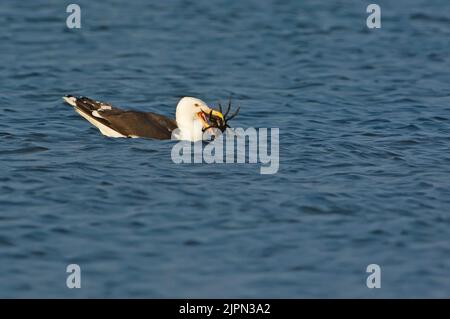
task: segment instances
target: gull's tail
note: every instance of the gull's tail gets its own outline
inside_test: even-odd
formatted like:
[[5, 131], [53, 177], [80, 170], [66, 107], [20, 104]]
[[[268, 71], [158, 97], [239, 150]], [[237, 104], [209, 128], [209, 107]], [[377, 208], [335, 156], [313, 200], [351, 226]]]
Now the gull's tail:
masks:
[[107, 136], [112, 137], [124, 137], [124, 136], [111, 127], [111, 123], [100, 115], [98, 111], [112, 110], [112, 106], [109, 104], [101, 102], [85, 97], [80, 97], [78, 98], [71, 95], [67, 95], [63, 97], [64, 101], [73, 106], [76, 112], [78, 113], [101, 131], [101, 133]]

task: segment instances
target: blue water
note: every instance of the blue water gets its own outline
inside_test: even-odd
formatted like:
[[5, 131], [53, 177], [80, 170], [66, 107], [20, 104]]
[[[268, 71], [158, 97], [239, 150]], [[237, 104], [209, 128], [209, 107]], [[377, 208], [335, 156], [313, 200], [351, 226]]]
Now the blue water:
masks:
[[[70, 30], [65, 26], [67, 2], [48, 1], [1, 1], [0, 12], [0, 297], [450, 297], [450, 3], [446, 0], [426, 0], [376, 1], [382, 8], [382, 29], [370, 30], [366, 28], [366, 6], [373, 1], [112, 1], [108, 2], [77, 0], [82, 10], [82, 28]], [[257, 164], [174, 164], [170, 157], [172, 141], [106, 138], [60, 100], [64, 94], [84, 95], [122, 107], [151, 111], [172, 116], [179, 97], [189, 95], [199, 97], [213, 105], [231, 95], [242, 110], [232, 125], [240, 127], [280, 127], [280, 169], [276, 175], [261, 175]], [[79, 264], [82, 271], [82, 289], [66, 288], [66, 266], [71, 263]], [[381, 289], [366, 288], [366, 265], [374, 263], [381, 266]]]

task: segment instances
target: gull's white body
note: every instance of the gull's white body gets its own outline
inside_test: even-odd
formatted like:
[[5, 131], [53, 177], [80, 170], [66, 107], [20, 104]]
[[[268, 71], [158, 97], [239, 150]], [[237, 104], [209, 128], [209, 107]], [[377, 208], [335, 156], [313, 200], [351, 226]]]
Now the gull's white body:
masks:
[[[121, 137], [126, 137], [118, 132], [103, 124], [94, 118], [87, 115], [77, 109], [75, 109], [76, 112], [92, 124], [99, 129], [102, 134], [108, 137], [112, 137], [116, 138]], [[93, 114], [94, 116], [99, 117], [101, 116], [97, 116]]]

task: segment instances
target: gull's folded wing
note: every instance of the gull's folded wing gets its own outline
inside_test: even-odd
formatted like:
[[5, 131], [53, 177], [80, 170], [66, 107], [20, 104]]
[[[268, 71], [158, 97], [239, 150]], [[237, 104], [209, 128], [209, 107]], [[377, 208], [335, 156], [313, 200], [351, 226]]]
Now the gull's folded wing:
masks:
[[63, 99], [75, 108], [77, 112], [100, 130], [104, 135], [112, 137], [142, 137], [160, 139], [170, 139], [172, 132], [177, 126], [175, 121], [165, 116], [149, 112], [129, 111], [116, 108], [109, 104], [104, 103], [85, 97], [79, 97], [67, 96]]

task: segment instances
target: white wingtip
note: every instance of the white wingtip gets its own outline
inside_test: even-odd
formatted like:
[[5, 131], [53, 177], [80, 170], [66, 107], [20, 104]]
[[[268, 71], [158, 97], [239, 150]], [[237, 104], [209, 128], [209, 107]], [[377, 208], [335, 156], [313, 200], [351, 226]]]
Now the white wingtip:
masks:
[[63, 99], [69, 104], [73, 106], [76, 106], [76, 98], [71, 96], [64, 96]]

